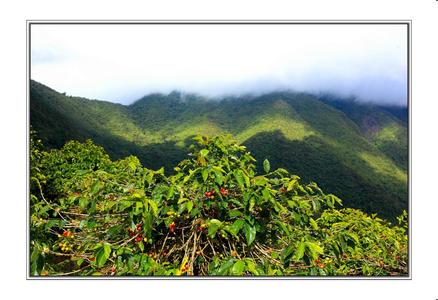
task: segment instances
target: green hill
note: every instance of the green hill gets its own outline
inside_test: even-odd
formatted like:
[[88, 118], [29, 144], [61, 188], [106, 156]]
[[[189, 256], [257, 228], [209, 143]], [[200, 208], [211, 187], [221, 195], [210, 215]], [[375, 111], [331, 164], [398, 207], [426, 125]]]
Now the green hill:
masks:
[[362, 104], [358, 102], [350, 101], [342, 101], [323, 96], [321, 100], [328, 104], [333, 106], [343, 112], [359, 126], [363, 135], [377, 147], [381, 151], [393, 160], [402, 170], [407, 170], [408, 166], [408, 132], [407, 123], [408, 113], [406, 107], [388, 106], [380, 106], [368, 104]]
[[315, 181], [326, 191], [340, 196], [347, 207], [359, 208], [369, 213], [376, 213], [392, 220], [408, 207], [407, 174], [408, 159], [407, 152], [407, 122], [402, 113], [394, 109], [351, 102], [333, 101], [299, 93], [280, 92], [257, 96], [230, 97], [222, 99], [209, 99], [196, 95], [174, 92], [168, 95], [156, 94], [149, 95], [130, 105], [123, 105], [100, 101], [68, 96], [59, 93], [35, 81], [30, 82], [30, 112], [31, 124], [48, 147], [57, 148], [72, 139], [81, 141], [90, 138], [97, 144], [102, 145], [113, 159], [117, 159], [132, 154], [138, 157], [145, 167], [157, 169], [164, 165], [167, 173], [171, 173], [175, 164], [186, 157], [186, 147], [195, 135], [216, 135], [224, 133], [231, 133], [250, 150], [259, 162], [268, 157], [273, 168], [286, 167], [291, 173], [300, 174], [304, 182]]

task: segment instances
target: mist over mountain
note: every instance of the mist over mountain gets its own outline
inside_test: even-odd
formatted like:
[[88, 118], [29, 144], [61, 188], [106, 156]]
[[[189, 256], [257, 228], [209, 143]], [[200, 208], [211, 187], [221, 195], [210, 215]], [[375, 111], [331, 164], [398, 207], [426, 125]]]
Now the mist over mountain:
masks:
[[131, 104], [144, 95], [157, 93], [168, 94], [173, 90], [195, 93], [212, 98], [251, 94], [258, 96], [283, 90], [312, 93], [331, 93], [343, 98], [354, 96], [358, 101], [383, 105], [406, 106], [408, 71], [407, 26], [401, 24], [369, 25], [351, 24], [333, 25], [323, 24], [280, 24], [275, 26], [264, 24], [254, 26], [244, 25], [152, 25], [142, 24], [101, 26], [97, 25], [42, 25], [33, 25], [31, 44], [31, 78], [45, 83], [59, 91], [88, 98], [103, 99], [116, 103]]

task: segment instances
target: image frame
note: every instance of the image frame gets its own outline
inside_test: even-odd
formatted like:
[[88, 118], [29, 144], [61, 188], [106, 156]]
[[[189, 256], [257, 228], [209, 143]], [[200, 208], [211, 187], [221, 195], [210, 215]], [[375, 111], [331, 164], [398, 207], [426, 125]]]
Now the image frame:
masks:
[[[412, 280], [412, 165], [412, 44], [412, 20], [26, 20], [26, 139], [26, 252], [26, 280], [283, 280]], [[151, 25], [232, 25], [236, 26], [243, 25], [307, 25], [406, 25], [407, 41], [407, 99], [408, 163], [407, 174], [408, 196], [408, 276], [371, 276], [367, 277], [363, 276], [268, 276], [247, 277], [231, 276], [191, 276], [187, 277], [165, 276], [148, 276], [92, 277], [82, 277], [78, 276], [70, 277], [36, 277], [30, 275], [30, 161], [30, 97], [31, 63], [31, 48], [32, 26], [43, 25], [51, 25], [59, 25], [130, 25], [134, 24]]]

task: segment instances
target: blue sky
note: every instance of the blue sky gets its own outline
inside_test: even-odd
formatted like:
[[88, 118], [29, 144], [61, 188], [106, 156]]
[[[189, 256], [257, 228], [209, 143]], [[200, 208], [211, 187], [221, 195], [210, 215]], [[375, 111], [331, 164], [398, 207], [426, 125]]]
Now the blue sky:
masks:
[[231, 94], [254, 93], [258, 94], [281, 89], [318, 93], [327, 92], [346, 97], [355, 96], [358, 100], [390, 104], [406, 105], [407, 65], [407, 44], [406, 25], [204, 25], [49, 25], [35, 24], [31, 30], [31, 78], [66, 94], [121, 103], [130, 103], [147, 94], [155, 92], [167, 93], [175, 89], [215, 97]]

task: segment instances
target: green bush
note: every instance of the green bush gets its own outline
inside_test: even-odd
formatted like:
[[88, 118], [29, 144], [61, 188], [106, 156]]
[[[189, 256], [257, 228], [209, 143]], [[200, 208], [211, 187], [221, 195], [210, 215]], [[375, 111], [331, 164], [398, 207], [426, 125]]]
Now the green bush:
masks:
[[264, 174], [257, 174], [255, 160], [244, 146], [238, 145], [231, 136], [213, 137], [196, 137], [187, 159], [180, 162], [171, 176], [166, 176], [163, 168], [156, 171], [144, 168], [135, 156], [112, 162], [103, 149], [91, 143], [68, 142], [62, 149], [44, 152], [32, 133], [31, 150], [31, 258], [31, 276], [176, 276], [180, 275], [209, 276], [380, 276], [407, 276], [407, 241], [406, 213], [399, 218], [399, 226], [394, 226], [383, 220], [354, 209], [338, 209], [342, 201], [334, 195], [326, 194], [314, 183], [302, 185], [299, 177], [283, 169], [272, 170], [267, 159], [263, 163]]

